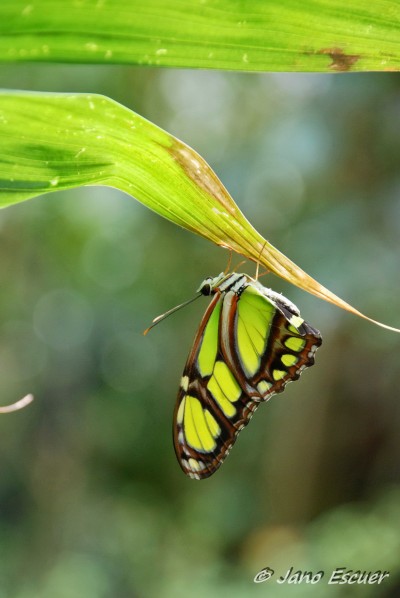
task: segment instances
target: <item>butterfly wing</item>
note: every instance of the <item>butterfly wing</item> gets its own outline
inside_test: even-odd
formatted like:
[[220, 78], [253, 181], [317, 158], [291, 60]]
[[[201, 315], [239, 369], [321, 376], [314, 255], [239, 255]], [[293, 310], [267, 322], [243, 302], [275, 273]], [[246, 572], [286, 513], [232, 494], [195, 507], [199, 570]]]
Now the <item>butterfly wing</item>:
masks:
[[261, 401], [267, 401], [273, 394], [282, 392], [288, 382], [298, 379], [302, 371], [314, 363], [314, 354], [322, 341], [320, 333], [301, 318], [296, 308], [282, 297], [249, 280], [239, 289], [221, 292], [217, 289], [201, 323], [183, 373], [174, 413], [174, 443], [176, 455], [184, 472], [192, 478], [201, 479], [212, 475], [224, 461], [241, 429], [248, 423]]
[[184, 370], [175, 408], [173, 430], [175, 451], [181, 467], [186, 474], [195, 479], [202, 479], [214, 473], [222, 463], [236, 439], [238, 433], [250, 420], [260, 401], [260, 396], [253, 400], [240, 385], [234, 372], [227, 364], [223, 352], [221, 340], [225, 333], [222, 318], [224, 304], [232, 298], [233, 292], [221, 293], [217, 291], [212, 300], [202, 320]]
[[259, 399], [268, 400], [272, 395], [283, 391], [287, 383], [298, 379], [304, 369], [313, 365], [315, 352], [322, 342], [321, 334], [301, 318], [295, 306], [281, 296], [259, 285], [248, 284], [240, 295], [232, 298], [231, 305], [223, 305], [227, 312], [226, 317], [230, 324], [224, 347], [230, 366], [235, 372], [242, 388], [247, 389], [250, 385], [254, 391], [246, 391], [254, 398], [259, 394]]

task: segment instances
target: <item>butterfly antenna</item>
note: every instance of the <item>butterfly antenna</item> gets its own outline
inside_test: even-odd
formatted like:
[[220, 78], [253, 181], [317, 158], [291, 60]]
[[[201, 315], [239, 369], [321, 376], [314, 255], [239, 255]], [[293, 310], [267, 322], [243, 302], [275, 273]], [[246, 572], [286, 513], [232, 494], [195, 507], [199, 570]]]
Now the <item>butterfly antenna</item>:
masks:
[[174, 307], [163, 314], [160, 315], [153, 319], [153, 323], [145, 330], [144, 329], [143, 335], [147, 335], [148, 332], [155, 326], [163, 320], [165, 319], [180, 309], [195, 301], [197, 299], [203, 295], [201, 293], [187, 301]]

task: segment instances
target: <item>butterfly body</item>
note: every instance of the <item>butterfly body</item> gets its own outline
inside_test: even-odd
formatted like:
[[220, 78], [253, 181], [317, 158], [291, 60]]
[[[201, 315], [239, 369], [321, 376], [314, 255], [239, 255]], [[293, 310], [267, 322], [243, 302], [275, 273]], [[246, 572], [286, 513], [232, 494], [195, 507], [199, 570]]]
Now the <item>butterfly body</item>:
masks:
[[174, 446], [179, 463], [186, 474], [195, 479], [201, 479], [209, 476], [216, 471], [228, 454], [239, 432], [247, 425], [258, 406], [269, 399], [272, 395], [283, 391], [288, 382], [298, 379], [302, 371], [314, 363], [314, 354], [322, 341], [319, 331], [313, 328], [302, 319], [296, 306], [281, 295], [265, 287], [248, 275], [236, 273], [223, 274], [205, 279], [198, 290], [203, 294], [212, 298], [199, 327], [183, 373], [174, 414]]

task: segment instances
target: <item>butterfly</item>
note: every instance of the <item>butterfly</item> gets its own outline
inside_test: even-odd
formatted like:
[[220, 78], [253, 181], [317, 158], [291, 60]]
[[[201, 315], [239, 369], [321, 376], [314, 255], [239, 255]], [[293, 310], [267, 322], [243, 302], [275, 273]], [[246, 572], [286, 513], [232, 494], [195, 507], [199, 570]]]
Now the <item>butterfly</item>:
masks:
[[180, 465], [185, 474], [194, 479], [202, 479], [210, 476], [219, 468], [230, 451], [239, 433], [249, 422], [259, 405], [275, 394], [283, 391], [287, 383], [298, 379], [304, 369], [314, 364], [314, 354], [322, 342], [321, 333], [301, 318], [298, 308], [283, 296], [267, 288], [246, 274], [232, 273], [222, 273], [217, 276], [206, 278], [199, 287], [198, 292], [212, 299], [202, 319], [184, 369], [173, 417], [173, 435], [175, 452]]

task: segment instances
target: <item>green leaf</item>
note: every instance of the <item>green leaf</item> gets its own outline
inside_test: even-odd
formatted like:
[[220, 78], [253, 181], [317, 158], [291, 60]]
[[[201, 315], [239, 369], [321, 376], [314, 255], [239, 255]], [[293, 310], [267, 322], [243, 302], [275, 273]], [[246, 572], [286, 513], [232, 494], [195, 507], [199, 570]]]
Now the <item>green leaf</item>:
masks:
[[0, 61], [8, 62], [23, 61], [106, 63], [125, 63], [142, 65], [226, 69], [248, 71], [337, 71], [398, 70], [400, 66], [400, 3], [396, 0], [353, 1], [341, 0], [170, 0], [64, 0], [60, 3], [53, 0], [0, 0]]
[[0, 92], [0, 205], [4, 207], [42, 194], [84, 185], [108, 185], [130, 194], [154, 211], [176, 224], [202, 236], [218, 245], [229, 248], [262, 265], [275, 274], [309, 292], [357, 315], [369, 319], [314, 280], [263, 238], [248, 222], [216, 175], [200, 155], [179, 140], [133, 112], [108, 98], [96, 95], [44, 94]]

